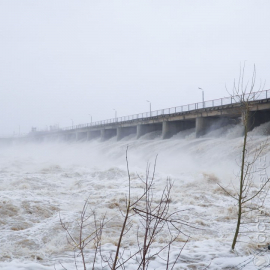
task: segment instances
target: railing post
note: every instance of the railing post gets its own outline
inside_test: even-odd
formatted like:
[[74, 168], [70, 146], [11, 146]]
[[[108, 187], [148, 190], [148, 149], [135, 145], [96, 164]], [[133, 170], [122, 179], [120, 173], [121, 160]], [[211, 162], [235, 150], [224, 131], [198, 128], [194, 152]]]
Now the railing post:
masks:
[[221, 98], [221, 105], [223, 105], [223, 98]]
[[212, 100], [212, 107], [214, 107], [214, 100]]
[[189, 103], [188, 105], [188, 112], [189, 110]]

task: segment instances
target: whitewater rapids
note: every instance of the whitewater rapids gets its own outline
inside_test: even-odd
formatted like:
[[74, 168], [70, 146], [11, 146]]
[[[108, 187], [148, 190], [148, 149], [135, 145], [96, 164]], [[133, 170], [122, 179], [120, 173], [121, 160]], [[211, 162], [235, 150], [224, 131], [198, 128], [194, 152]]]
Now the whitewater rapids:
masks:
[[[237, 162], [241, 154], [243, 140], [241, 125], [223, 127], [210, 133], [196, 140], [194, 130], [184, 131], [167, 140], [160, 140], [160, 134], [155, 132], [147, 134], [137, 141], [133, 135], [116, 142], [116, 137], [102, 143], [98, 140], [86, 142], [50, 142], [1, 145], [0, 162], [0, 269], [7, 270], [15, 269], [42, 270], [62, 269], [60, 262], [68, 269], [74, 269], [72, 250], [66, 239], [66, 234], [60, 225], [59, 212], [64, 221], [73, 226], [85, 201], [88, 197], [92, 209], [95, 209], [98, 215], [106, 214], [108, 218], [116, 220], [105, 232], [103, 240], [105, 252], [114, 250], [119, 235], [122, 217], [118, 209], [124, 204], [128, 189], [128, 182], [125, 158], [126, 146], [130, 146], [128, 152], [130, 172], [132, 176], [132, 196], [139, 196], [141, 184], [136, 175], [144, 176], [147, 162], [154, 163], [155, 156], [158, 155], [155, 182], [155, 189], [157, 194], [161, 192], [169, 176], [173, 182], [171, 210], [184, 210], [189, 223], [195, 225], [198, 229], [182, 228], [190, 237], [174, 269], [231, 269], [237, 269], [245, 261], [249, 262], [243, 269], [258, 269], [252, 259], [257, 251], [256, 230], [250, 238], [237, 244], [236, 252], [232, 253], [230, 249], [236, 224], [237, 211], [235, 201], [225, 193], [218, 185], [229, 186], [231, 182], [237, 183], [235, 176], [239, 169]], [[249, 133], [251, 149], [267, 139], [270, 123], [266, 123]], [[187, 236], [183, 235], [173, 244], [172, 254], [183, 247]], [[152, 263], [151, 269], [165, 269], [164, 263], [158, 256]], [[136, 247], [136, 233], [124, 242], [133, 251]], [[267, 218], [270, 211], [270, 201], [267, 195], [264, 207], [264, 212]], [[270, 158], [269, 151], [265, 151], [263, 155], [269, 166]], [[130, 262], [126, 269], [136, 269], [134, 262]], [[162, 237], [155, 243], [156, 247], [163, 242]], [[91, 245], [87, 254], [91, 260]], [[259, 180], [259, 175], [255, 175], [255, 179]], [[269, 239], [263, 243], [267, 246]]]

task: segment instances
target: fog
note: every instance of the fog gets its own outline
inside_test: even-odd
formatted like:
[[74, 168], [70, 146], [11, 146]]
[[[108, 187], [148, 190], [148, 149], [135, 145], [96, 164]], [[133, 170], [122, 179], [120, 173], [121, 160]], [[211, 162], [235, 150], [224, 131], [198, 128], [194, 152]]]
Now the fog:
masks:
[[[90, 122], [92, 117], [93, 121], [113, 118], [116, 110], [118, 116], [131, 115], [149, 110], [149, 99], [154, 110], [202, 101], [202, 93], [198, 86], [204, 90], [206, 100], [227, 96], [225, 84], [230, 88], [234, 78], [238, 77], [240, 64], [245, 62], [247, 67], [247, 78], [255, 63], [257, 68], [257, 81], [267, 80], [269, 73], [269, 49], [270, 45], [269, 18], [270, 2], [266, 1], [116, 1], [30, 1], [11, 0], [0, 2], [0, 126], [0, 135], [5, 136], [29, 132], [31, 128], [45, 129], [52, 125], [63, 127]], [[269, 83], [266, 81], [265, 89], [270, 89]]]

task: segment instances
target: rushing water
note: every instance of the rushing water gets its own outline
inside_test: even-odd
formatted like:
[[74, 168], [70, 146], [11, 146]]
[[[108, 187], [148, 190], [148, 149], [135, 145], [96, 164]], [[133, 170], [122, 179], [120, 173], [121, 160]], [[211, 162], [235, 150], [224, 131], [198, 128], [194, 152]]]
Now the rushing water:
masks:
[[[60, 262], [68, 269], [75, 269], [72, 250], [66, 239], [66, 233], [60, 225], [60, 215], [64, 223], [68, 223], [71, 232], [76, 234], [76, 221], [87, 197], [91, 208], [95, 210], [98, 218], [105, 214], [109, 224], [104, 231], [102, 242], [104, 253], [113, 252], [118, 239], [123, 218], [119, 209], [125, 210], [125, 201], [128, 191], [128, 181], [125, 158], [127, 145], [129, 146], [128, 157], [131, 179], [131, 193], [134, 198], [142, 193], [142, 183], [138, 176], [144, 177], [147, 163], [153, 164], [156, 155], [158, 155], [155, 182], [155, 200], [159, 196], [169, 176], [173, 182], [171, 209], [175, 211], [183, 210], [189, 223], [197, 228], [182, 228], [185, 234], [181, 235], [173, 245], [171, 251], [172, 257], [182, 248], [186, 240], [186, 235], [190, 236], [174, 269], [203, 269], [209, 265], [208, 269], [239, 269], [234, 267], [247, 259], [251, 262], [244, 269], [257, 269], [252, 261], [252, 254], [257, 253], [256, 231], [247, 239], [237, 245], [237, 252], [231, 253], [230, 248], [237, 218], [236, 202], [223, 191], [218, 184], [232, 188], [232, 182], [237, 187], [235, 175], [239, 170], [237, 162], [241, 154], [243, 138], [241, 134], [242, 130], [240, 126], [227, 126], [211, 132], [197, 140], [193, 129], [179, 133], [169, 140], [161, 140], [159, 132], [147, 134], [137, 141], [133, 135], [116, 142], [116, 137], [104, 142], [95, 141], [70, 143], [60, 142], [28, 143], [9, 146], [1, 146], [0, 163], [0, 229], [0, 269], [62, 269]], [[259, 144], [266, 140], [270, 124], [266, 123], [249, 133], [251, 153]], [[135, 225], [122, 244], [129, 250], [136, 250], [137, 241]], [[148, 269], [166, 269], [164, 261], [157, 256]], [[160, 235], [154, 244], [153, 250], [166, 241], [166, 235]], [[264, 213], [269, 214], [270, 201], [268, 196], [265, 202]], [[91, 262], [93, 246], [89, 245], [86, 256]], [[137, 269], [134, 261], [128, 264], [127, 269]], [[268, 151], [262, 153], [268, 164], [270, 160]], [[256, 182], [260, 175], [255, 175]]]

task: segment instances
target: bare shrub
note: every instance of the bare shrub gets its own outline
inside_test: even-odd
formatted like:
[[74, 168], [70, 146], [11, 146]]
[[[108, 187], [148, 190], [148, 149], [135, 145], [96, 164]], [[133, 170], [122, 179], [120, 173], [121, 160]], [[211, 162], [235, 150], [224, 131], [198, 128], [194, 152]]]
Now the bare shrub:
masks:
[[[91, 265], [92, 269], [96, 269], [97, 258], [102, 263], [103, 267], [113, 270], [120, 269], [125, 269], [127, 263], [131, 260], [137, 265], [137, 269], [145, 270], [150, 268], [151, 263], [157, 257], [162, 258], [166, 265], [166, 270], [173, 270], [182, 250], [190, 237], [183, 233], [182, 226], [191, 226], [187, 222], [179, 217], [178, 213], [183, 211], [170, 212], [171, 196], [171, 192], [173, 185], [171, 180], [167, 179], [166, 184], [158, 199], [155, 193], [154, 186], [156, 163], [156, 158], [152, 173], [150, 173], [150, 164], [147, 164], [145, 177], [138, 176], [142, 184], [143, 188], [142, 194], [136, 198], [131, 199], [132, 190], [128, 159], [128, 146], [126, 152], [126, 160], [128, 179], [128, 192], [125, 202], [125, 207], [122, 207], [114, 201], [109, 204], [109, 208], [119, 207], [118, 208], [123, 218], [120, 232], [116, 246], [116, 250], [108, 255], [103, 253], [102, 248], [102, 234], [103, 230], [107, 229], [108, 221], [105, 216], [99, 221], [94, 210], [88, 211], [89, 203], [86, 199], [77, 224], [77, 229], [72, 230], [70, 226], [64, 222], [60, 215], [60, 222], [63, 228], [66, 232], [68, 243], [72, 246], [74, 253], [74, 261], [76, 269], [79, 267], [78, 258], [80, 258], [80, 263], [85, 270]], [[133, 226], [137, 226], [136, 232], [137, 248], [132, 251], [124, 243], [124, 238], [127, 240]], [[177, 242], [183, 243], [176, 256], [170, 258], [172, 245]], [[94, 249], [94, 254], [93, 261], [87, 262], [85, 253], [91, 244]], [[67, 268], [62, 265], [63, 269]]]

